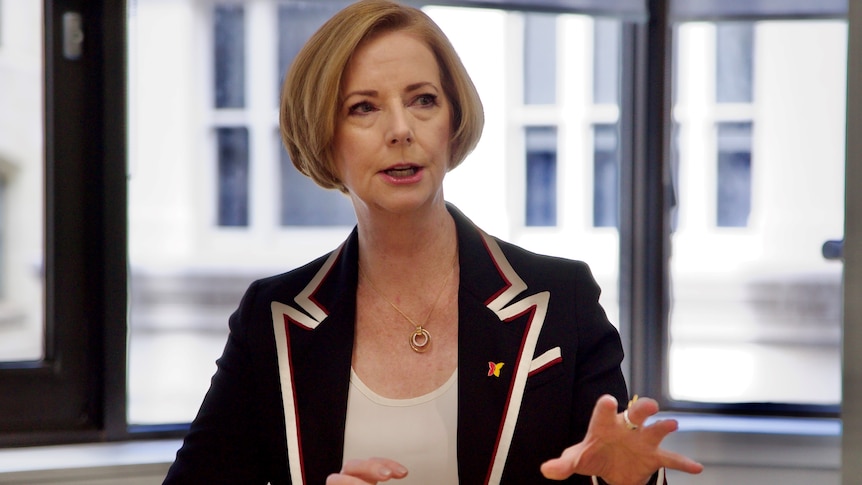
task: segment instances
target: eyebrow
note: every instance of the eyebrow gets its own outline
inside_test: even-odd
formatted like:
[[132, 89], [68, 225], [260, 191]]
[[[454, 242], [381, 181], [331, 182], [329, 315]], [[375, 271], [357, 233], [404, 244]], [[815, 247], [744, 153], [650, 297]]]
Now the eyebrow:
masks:
[[[421, 88], [426, 86], [430, 86], [439, 91], [439, 88], [431, 82], [425, 81], [409, 84], [404, 91], [408, 92], [413, 91]], [[357, 90], [346, 94], [343, 99], [346, 100], [352, 96], [356, 95], [373, 97], [378, 95], [378, 91], [374, 90]]]

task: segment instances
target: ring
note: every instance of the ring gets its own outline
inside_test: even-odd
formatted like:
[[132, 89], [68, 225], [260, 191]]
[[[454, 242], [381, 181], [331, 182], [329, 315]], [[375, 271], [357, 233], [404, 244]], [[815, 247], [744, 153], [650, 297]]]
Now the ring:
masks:
[[638, 429], [640, 427], [639, 426], [633, 423], [629, 418], [628, 413], [628, 409], [626, 409], [623, 413], [623, 417], [625, 425], [628, 429], [633, 431]]

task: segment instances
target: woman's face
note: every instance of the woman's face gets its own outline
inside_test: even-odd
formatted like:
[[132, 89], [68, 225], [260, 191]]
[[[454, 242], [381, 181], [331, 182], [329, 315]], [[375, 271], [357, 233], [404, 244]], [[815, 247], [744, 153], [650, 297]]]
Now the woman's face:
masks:
[[451, 109], [443, 91], [438, 64], [429, 47], [417, 37], [403, 30], [378, 35], [360, 45], [347, 65], [342, 82], [341, 102], [336, 120], [334, 143], [334, 161], [339, 178], [348, 190], [358, 213], [379, 210], [403, 214], [443, 201], [442, 184], [450, 159]]

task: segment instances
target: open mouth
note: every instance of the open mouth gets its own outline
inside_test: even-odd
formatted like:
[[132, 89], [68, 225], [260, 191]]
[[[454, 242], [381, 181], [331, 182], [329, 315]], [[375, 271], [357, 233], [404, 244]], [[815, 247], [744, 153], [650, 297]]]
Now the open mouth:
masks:
[[414, 175], [418, 172], [419, 168], [417, 167], [399, 167], [385, 170], [384, 173], [391, 177], [400, 178], [409, 177]]

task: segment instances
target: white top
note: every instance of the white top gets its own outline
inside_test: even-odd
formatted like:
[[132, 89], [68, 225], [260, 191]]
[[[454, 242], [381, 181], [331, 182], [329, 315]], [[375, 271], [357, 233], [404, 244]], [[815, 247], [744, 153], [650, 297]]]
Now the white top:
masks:
[[364, 384], [351, 368], [344, 447], [344, 459], [362, 459], [374, 457], [390, 458], [404, 465], [409, 470], [406, 478], [392, 482], [399, 485], [414, 484], [458, 484], [457, 459], [457, 371], [439, 388], [425, 395], [409, 399], [391, 399], [378, 395]]

